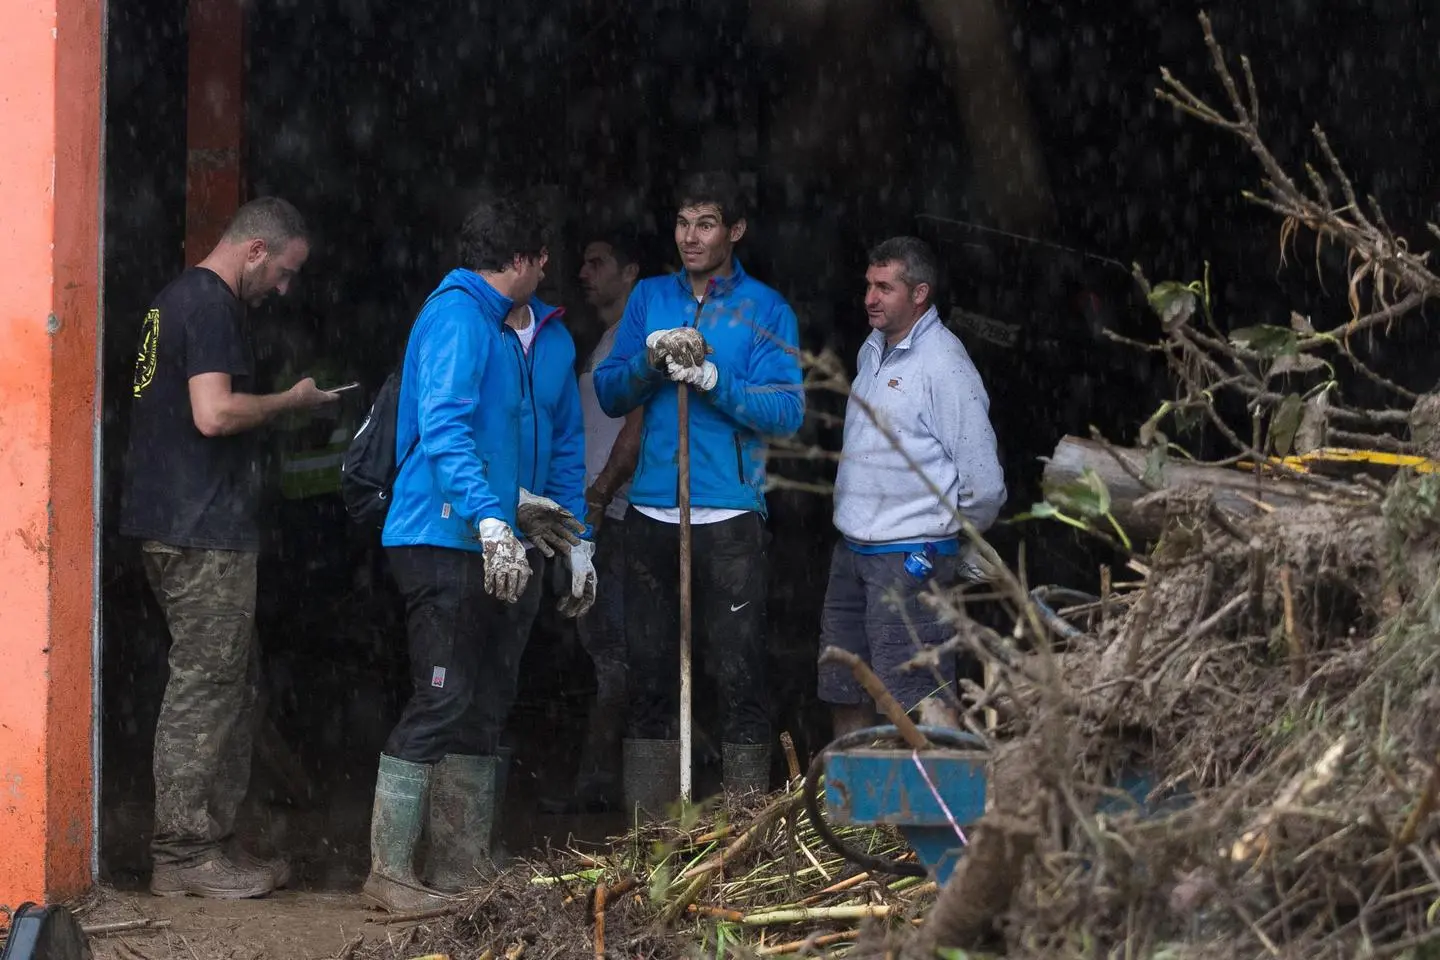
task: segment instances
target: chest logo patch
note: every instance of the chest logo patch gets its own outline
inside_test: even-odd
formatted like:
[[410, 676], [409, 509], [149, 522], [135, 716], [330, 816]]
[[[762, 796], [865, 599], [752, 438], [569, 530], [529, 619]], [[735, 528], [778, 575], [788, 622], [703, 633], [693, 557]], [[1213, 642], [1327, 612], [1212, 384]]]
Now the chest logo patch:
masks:
[[886, 385], [890, 388], [898, 390], [901, 388], [901, 378], [891, 378]]
[[147, 312], [142, 325], [140, 348], [137, 356], [133, 384], [133, 397], [140, 398], [153, 380], [157, 369], [158, 353], [158, 343], [160, 332], [160, 310], [153, 308]]

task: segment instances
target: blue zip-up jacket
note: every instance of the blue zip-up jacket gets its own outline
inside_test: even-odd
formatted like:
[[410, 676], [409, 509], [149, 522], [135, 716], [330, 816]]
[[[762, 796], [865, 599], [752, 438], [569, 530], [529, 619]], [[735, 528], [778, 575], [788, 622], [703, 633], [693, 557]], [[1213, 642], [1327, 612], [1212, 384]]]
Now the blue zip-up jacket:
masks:
[[694, 296], [685, 272], [642, 280], [631, 294], [610, 355], [593, 372], [599, 404], [608, 415], [619, 418], [638, 406], [644, 406], [644, 425], [639, 463], [631, 485], [631, 504], [673, 509], [678, 501], [678, 440], [677, 385], [648, 364], [645, 340], [650, 332], [684, 326], [697, 327], [710, 345], [718, 379], [711, 391], [690, 390], [691, 505], [766, 512], [764, 436], [788, 437], [801, 427], [805, 406], [798, 352], [798, 324], [792, 309], [777, 292], [746, 274], [736, 259], [730, 276], [714, 278], [701, 306]]
[[586, 514], [584, 495], [584, 426], [575, 368], [576, 346], [562, 319], [564, 311], [532, 298], [530, 305], [537, 328], [526, 361], [528, 402], [521, 406], [519, 485], [532, 493], [550, 497], [583, 522]]
[[483, 518], [498, 518], [515, 529], [520, 477], [522, 407], [529, 405], [527, 364], [517, 335], [503, 323], [513, 303], [473, 271], [458, 268], [449, 273], [419, 313], [407, 343], [397, 413], [396, 458], [405, 458], [396, 481], [381, 540], [386, 547], [424, 545], [481, 551], [477, 528]]

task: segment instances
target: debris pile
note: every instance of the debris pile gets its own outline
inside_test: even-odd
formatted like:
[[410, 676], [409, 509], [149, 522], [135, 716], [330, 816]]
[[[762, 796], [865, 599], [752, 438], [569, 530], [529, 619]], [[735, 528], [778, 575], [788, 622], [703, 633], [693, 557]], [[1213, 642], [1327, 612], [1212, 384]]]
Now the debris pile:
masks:
[[[1372, 366], [1366, 342], [1396, 324], [1422, 322], [1418, 307], [1440, 294], [1440, 280], [1389, 226], [1374, 199], [1362, 203], [1321, 130], [1314, 131], [1321, 161], [1298, 180], [1288, 175], [1261, 140], [1256, 89], [1246, 59], [1237, 80], [1203, 16], [1205, 35], [1229, 111], [1217, 111], [1166, 72], [1163, 100], [1245, 142], [1265, 169], [1264, 193], [1250, 198], [1282, 216], [1281, 247], [1304, 229], [1347, 252], [1349, 318], [1327, 328], [1296, 312], [1288, 326], [1227, 327], [1212, 315], [1208, 282], [1141, 284], [1160, 321], [1161, 339], [1137, 346], [1167, 360], [1177, 391], [1140, 429], [1140, 447], [1124, 450], [1094, 436], [1085, 455], [1105, 459], [1056, 479], [1033, 516], [1066, 521], [1110, 545], [1126, 573], [1101, 577], [1100, 596], [1059, 606], [1005, 578], [1018, 627], [1006, 637], [970, 622], [961, 596], [935, 598], [957, 627], [956, 646], [980, 656], [992, 676], [967, 718], [974, 724], [983, 708], [1001, 720], [993, 739], [1026, 755], [1038, 840], [1013, 899], [994, 918], [1007, 957], [1426, 957], [1440, 938], [1440, 832], [1433, 814], [1440, 797], [1440, 474], [1431, 460], [1437, 399], [1408, 389]], [[1168, 430], [1223, 448], [1222, 458], [1200, 464], [1164, 434]]]
[[[640, 826], [602, 849], [557, 849], [544, 859], [519, 862], [449, 906], [423, 915], [390, 918], [396, 932], [383, 939], [372, 934], [355, 955], [362, 960], [395, 960], [423, 955], [441, 955], [457, 960], [509, 958], [677, 957], [699, 950], [718, 957], [738, 950], [760, 956], [800, 955], [805, 951], [836, 950], [855, 943], [867, 922], [885, 927], [909, 925], [935, 898], [935, 885], [920, 878], [871, 876], [827, 848], [804, 814], [799, 777], [789, 789], [770, 796], [694, 808], [677, 821]], [[843, 842], [877, 857], [909, 858], [911, 854], [897, 834], [889, 830], [835, 827]]]
[[[1315, 130], [1319, 161], [1292, 178], [1264, 144], [1249, 61], [1236, 78], [1203, 15], [1204, 34], [1228, 107], [1222, 113], [1166, 72], [1162, 100], [1243, 142], [1264, 169], [1264, 191], [1250, 199], [1281, 216], [1281, 252], [1304, 230], [1346, 252], [1350, 318], [1329, 326], [1295, 312], [1288, 326], [1235, 327], [1214, 317], [1208, 281], [1152, 285], [1135, 273], [1159, 319], [1159, 340], [1131, 345], [1164, 357], [1177, 391], [1139, 430], [1139, 447], [1122, 449], [1096, 436], [1068, 476], [1054, 479], [1031, 518], [1064, 522], [1102, 541], [1119, 558], [1094, 597], [1031, 589], [1001, 563], [987, 592], [1008, 604], [1015, 629], [1000, 633], [969, 617], [966, 592], [936, 593], [932, 602], [956, 629], [947, 651], [974, 655], [986, 668], [985, 686], [962, 685], [963, 725], [991, 749], [990, 810], [970, 832], [970, 852], [942, 892], [923, 881], [864, 876], [829, 852], [809, 828], [795, 786], [761, 807], [633, 833], [601, 853], [562, 852], [549, 862], [512, 870], [394, 943], [366, 947], [365, 958], [413, 957], [427, 949], [453, 957], [759, 955], [848, 951], [850, 956], [960, 956], [982, 951], [1013, 957], [1432, 957], [1440, 922], [1440, 660], [1440, 472], [1429, 458], [1440, 449], [1440, 398], [1412, 391], [1376, 368], [1365, 344], [1440, 295], [1440, 280], [1370, 200], [1362, 202], [1322, 131]], [[852, 831], [848, 842], [904, 850], [899, 838], [883, 831]], [[827, 385], [844, 381], [837, 364], [813, 363]], [[1193, 455], [1220, 445], [1221, 456], [1202, 464]]]

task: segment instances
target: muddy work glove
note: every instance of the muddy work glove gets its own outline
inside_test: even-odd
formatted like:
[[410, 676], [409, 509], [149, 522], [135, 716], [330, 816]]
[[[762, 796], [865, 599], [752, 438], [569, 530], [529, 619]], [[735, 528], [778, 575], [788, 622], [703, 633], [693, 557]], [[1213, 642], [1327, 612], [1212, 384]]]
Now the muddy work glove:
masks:
[[696, 366], [683, 366], [673, 361], [669, 362], [667, 366], [667, 374], [672, 381], [679, 383], [686, 383], [703, 392], [713, 389], [718, 379], [718, 371], [714, 363], [707, 360]]
[[686, 327], [654, 331], [646, 337], [648, 363], [656, 370], [665, 371], [668, 364], [673, 363], [683, 367], [693, 367], [702, 364], [708, 351], [708, 345], [697, 329]]
[[563, 555], [563, 561], [570, 571], [568, 594], [563, 587], [559, 591], [561, 595], [557, 605], [558, 611], [562, 616], [572, 618], [581, 616], [588, 611], [595, 599], [597, 587], [597, 574], [592, 560], [595, 548], [593, 541], [581, 541], [569, 547], [569, 552]]
[[569, 549], [572, 545], [580, 543], [579, 535], [585, 531], [585, 523], [551, 499], [535, 495], [521, 488], [519, 492], [519, 502], [517, 510], [517, 524], [522, 534], [547, 558]]
[[1003, 562], [988, 542], [982, 540], [977, 543], [967, 543], [963, 546], [958, 565], [961, 582], [973, 584], [993, 582], [999, 578], [1003, 567]]
[[524, 593], [532, 572], [525, 555], [525, 550], [508, 525], [496, 518], [484, 518], [477, 526], [484, 553], [484, 589], [489, 595], [507, 603], [515, 603]]

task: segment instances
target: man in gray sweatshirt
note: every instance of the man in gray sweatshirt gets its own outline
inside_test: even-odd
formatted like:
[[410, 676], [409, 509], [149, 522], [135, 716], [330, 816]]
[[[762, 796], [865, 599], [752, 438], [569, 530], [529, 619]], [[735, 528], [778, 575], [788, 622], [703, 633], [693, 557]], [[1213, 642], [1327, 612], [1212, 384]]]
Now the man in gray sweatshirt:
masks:
[[[907, 710], [919, 707], [923, 721], [954, 724], [953, 714], [937, 694], [954, 680], [954, 657], [947, 658], [939, 671], [901, 669], [921, 648], [942, 645], [953, 632], [918, 598], [931, 584], [952, 585], [976, 574], [965, 558], [967, 551], [961, 516], [982, 533], [994, 522], [1007, 496], [984, 386], [961, 341], [942, 324], [933, 302], [938, 270], [934, 255], [924, 242], [908, 236], [885, 241], [869, 253], [865, 305], [872, 332], [862, 347], [846, 413], [842, 456], [836, 480], [834, 522], [842, 537], [834, 552], [822, 619], [822, 646], [834, 645], [863, 657]], [[827, 664], [819, 669], [819, 697], [831, 705], [836, 737], [874, 722], [875, 705], [845, 668]]]

